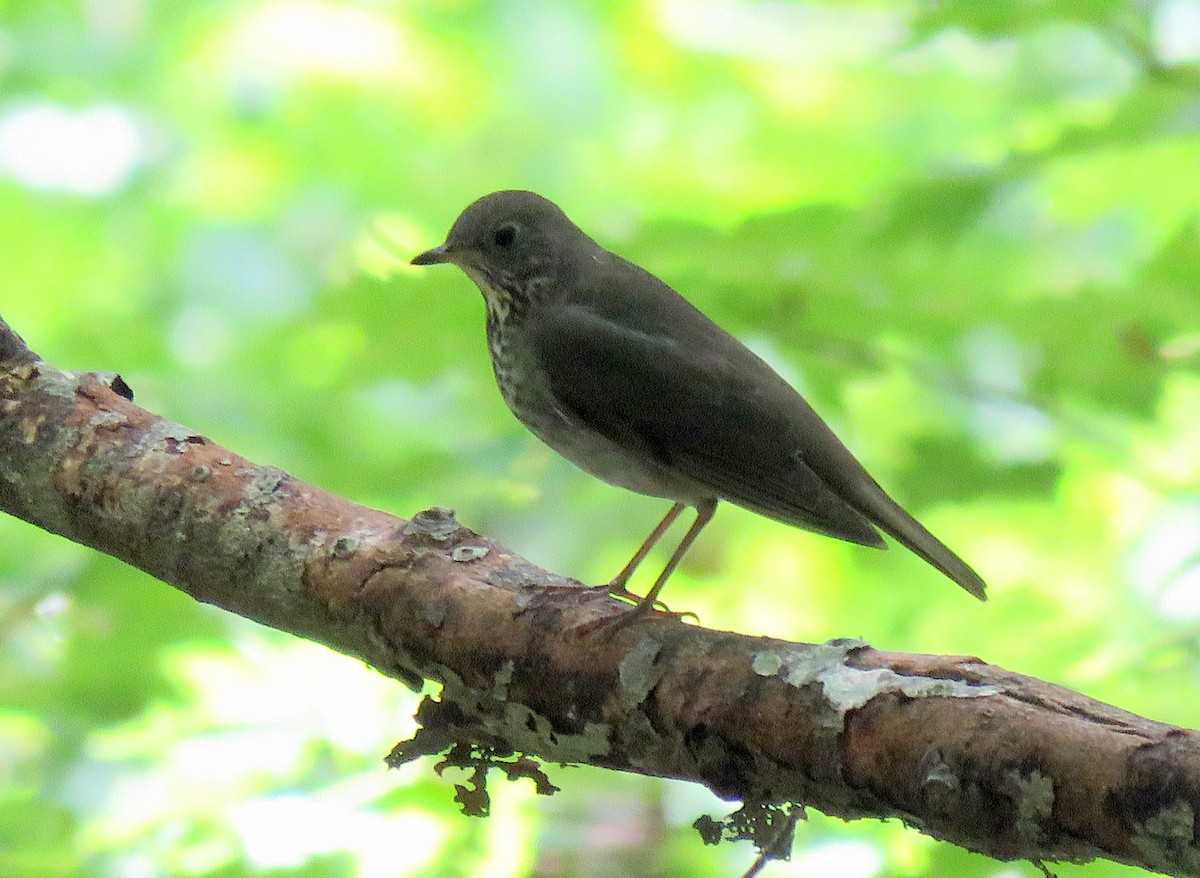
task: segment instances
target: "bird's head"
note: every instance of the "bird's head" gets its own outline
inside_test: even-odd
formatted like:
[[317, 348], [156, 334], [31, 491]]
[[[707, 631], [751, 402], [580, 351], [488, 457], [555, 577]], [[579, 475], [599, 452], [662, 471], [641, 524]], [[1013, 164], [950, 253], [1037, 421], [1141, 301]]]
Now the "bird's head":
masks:
[[554, 203], [532, 192], [517, 190], [504, 190], [482, 197], [467, 207], [453, 224], [445, 243], [419, 255], [412, 260], [413, 265], [456, 264], [480, 287], [491, 308], [506, 312], [514, 299], [531, 297], [539, 290], [552, 287], [560, 275], [565, 255], [595, 245]]

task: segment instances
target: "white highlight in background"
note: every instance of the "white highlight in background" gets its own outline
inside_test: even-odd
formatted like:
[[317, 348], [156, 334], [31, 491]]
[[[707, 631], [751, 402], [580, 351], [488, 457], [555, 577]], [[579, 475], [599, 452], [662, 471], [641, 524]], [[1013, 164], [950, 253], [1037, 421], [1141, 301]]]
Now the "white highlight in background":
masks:
[[1164, 64], [1181, 64], [1200, 61], [1200, 3], [1195, 0], [1169, 0], [1157, 8], [1153, 17], [1152, 28], [1156, 54]]
[[60, 191], [94, 197], [110, 194], [124, 187], [147, 154], [145, 141], [131, 113], [118, 105], [99, 105], [76, 112], [52, 103], [41, 101], [15, 106], [0, 115], [0, 174], [11, 176], [30, 188]]
[[265, 68], [281, 73], [320, 73], [367, 79], [390, 72], [407, 54], [398, 28], [389, 18], [362, 8], [303, 0], [281, 0], [258, 7], [243, 23], [236, 41], [237, 52], [250, 68]]

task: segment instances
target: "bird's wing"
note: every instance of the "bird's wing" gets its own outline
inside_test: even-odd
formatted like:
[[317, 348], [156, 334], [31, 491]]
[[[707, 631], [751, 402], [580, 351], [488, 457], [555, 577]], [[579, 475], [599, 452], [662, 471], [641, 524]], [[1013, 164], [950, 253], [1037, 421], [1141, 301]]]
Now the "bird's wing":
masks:
[[[526, 328], [559, 406], [590, 430], [649, 455], [702, 485], [711, 486], [713, 495], [783, 522], [863, 545], [884, 546], [882, 539], [872, 525], [809, 465], [805, 453], [820, 452], [829, 441], [840, 444], [820, 419], [763, 363], [742, 350], [732, 361], [712, 349], [715, 327], [702, 317], [697, 344], [689, 347], [670, 333], [642, 333], [619, 320], [605, 319], [589, 304], [557, 304], [530, 321]], [[810, 417], [816, 419], [818, 435], [806, 441], [804, 434]]]

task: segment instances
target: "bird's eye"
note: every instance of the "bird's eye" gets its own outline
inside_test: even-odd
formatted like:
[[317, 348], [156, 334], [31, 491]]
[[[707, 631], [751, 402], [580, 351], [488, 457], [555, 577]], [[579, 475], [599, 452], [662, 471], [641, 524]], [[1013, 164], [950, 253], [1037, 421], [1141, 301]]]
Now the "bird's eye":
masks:
[[507, 249], [513, 245], [516, 239], [517, 233], [517, 228], [514, 224], [508, 223], [499, 227], [494, 234], [494, 243], [499, 247]]

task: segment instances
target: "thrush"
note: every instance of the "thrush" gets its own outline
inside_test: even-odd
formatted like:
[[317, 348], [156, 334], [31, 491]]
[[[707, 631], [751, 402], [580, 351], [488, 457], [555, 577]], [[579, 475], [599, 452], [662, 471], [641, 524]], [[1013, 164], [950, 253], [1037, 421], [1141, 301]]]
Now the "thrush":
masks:
[[[613, 485], [674, 502], [668, 513], [607, 588], [611, 594], [635, 601], [639, 615], [653, 608], [663, 587], [722, 500], [803, 529], [869, 547], [886, 548], [882, 530], [979, 599], [985, 599], [984, 580], [901, 507], [875, 481], [801, 395], [762, 360], [659, 278], [594, 242], [552, 202], [530, 191], [493, 192], [469, 205], [453, 224], [445, 243], [413, 258], [413, 265], [455, 264], [480, 288], [486, 303], [488, 343], [498, 389], [515, 416], [542, 441], [584, 470]], [[643, 598], [627, 589], [631, 575], [686, 507], [694, 507], [698, 515]]]

